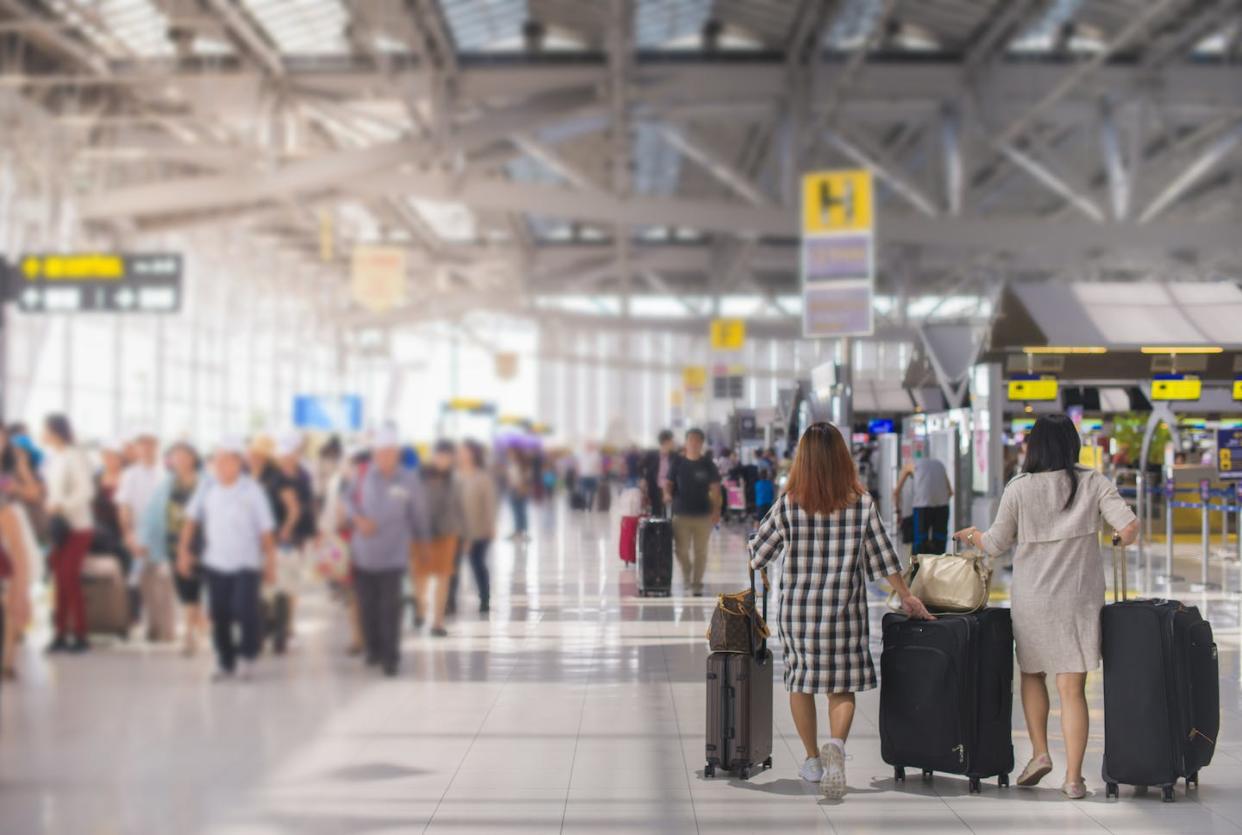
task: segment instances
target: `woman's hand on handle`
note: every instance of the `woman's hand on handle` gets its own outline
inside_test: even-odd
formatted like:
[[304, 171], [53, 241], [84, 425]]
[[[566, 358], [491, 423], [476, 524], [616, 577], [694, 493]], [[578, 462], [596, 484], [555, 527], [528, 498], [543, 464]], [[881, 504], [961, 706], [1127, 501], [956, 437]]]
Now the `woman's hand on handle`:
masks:
[[923, 602], [917, 597], [912, 594], [908, 593], [901, 599], [902, 610], [910, 617], [917, 620], [934, 620], [936, 619], [927, 609]]
[[976, 527], [972, 526], [958, 531], [953, 534], [953, 538], [968, 545], [975, 547], [981, 547], [981, 533]]

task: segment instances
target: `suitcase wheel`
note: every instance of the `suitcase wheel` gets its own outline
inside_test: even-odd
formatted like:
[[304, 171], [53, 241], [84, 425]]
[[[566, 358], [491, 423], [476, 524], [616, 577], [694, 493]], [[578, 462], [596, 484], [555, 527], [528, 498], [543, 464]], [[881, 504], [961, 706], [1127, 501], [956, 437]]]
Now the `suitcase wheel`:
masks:
[[981, 791], [981, 780], [976, 777], [971, 777], [969, 780], [969, 792], [972, 794], [979, 794]]
[[771, 756], [770, 756], [765, 759], [763, 764], [766, 769], [771, 769], [773, 766], [773, 760]]
[[931, 769], [922, 769], [922, 777], [924, 781], [930, 781], [933, 779], [934, 773]]
[[1009, 774], [1002, 774], [998, 776], [998, 787], [1003, 788], [1008, 788], [1010, 784], [1009, 778]]
[[1119, 797], [1119, 789], [1118, 784], [1109, 781], [1106, 785], [1106, 799], [1114, 799]]
[[704, 777], [709, 779], [715, 777], [715, 766], [710, 763], [705, 765], [704, 772]]
[[1171, 803], [1175, 802], [1175, 794], [1173, 785], [1166, 785], [1162, 787], [1162, 801], [1166, 803]]
[[895, 782], [901, 783], [905, 781], [906, 774], [905, 773], [905, 769], [902, 767], [894, 767], [893, 774]]
[[1188, 791], [1192, 788], [1197, 789], [1199, 786], [1199, 779], [1198, 772], [1196, 772], [1186, 777], [1186, 786]]
[[751, 777], [751, 771], [749, 766], [742, 766], [735, 772], [738, 779], [746, 781]]

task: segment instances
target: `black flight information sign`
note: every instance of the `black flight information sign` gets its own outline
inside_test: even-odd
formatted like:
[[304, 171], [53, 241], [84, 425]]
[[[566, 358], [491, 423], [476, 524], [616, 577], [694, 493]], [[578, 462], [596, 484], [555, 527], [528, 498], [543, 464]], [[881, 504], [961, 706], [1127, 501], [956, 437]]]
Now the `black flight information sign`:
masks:
[[125, 254], [94, 253], [25, 254], [7, 269], [7, 292], [20, 311], [28, 313], [64, 313], [87, 312], [125, 313], [176, 313], [181, 308], [183, 263], [181, 254], [171, 253]]

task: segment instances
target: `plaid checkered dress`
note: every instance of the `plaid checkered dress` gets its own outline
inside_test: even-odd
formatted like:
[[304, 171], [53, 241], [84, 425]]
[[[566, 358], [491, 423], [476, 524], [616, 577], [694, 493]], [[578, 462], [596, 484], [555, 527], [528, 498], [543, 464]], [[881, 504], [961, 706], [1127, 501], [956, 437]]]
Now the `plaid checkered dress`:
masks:
[[770, 509], [749, 544], [754, 568], [763, 567], [784, 551], [785, 557], [780, 583], [780, 609], [778, 630], [784, 653], [786, 689], [791, 692], [827, 694], [868, 690], [878, 685], [869, 645], [869, 622], [864, 578], [876, 580], [900, 571], [902, 567], [870, 496], [865, 495], [853, 505], [828, 515], [806, 513], [785, 495]]

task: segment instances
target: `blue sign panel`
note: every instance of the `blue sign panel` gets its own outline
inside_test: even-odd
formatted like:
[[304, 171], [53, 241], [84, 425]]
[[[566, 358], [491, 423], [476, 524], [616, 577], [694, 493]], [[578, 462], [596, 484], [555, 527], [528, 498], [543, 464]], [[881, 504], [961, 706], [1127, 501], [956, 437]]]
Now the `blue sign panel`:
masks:
[[1218, 475], [1224, 479], [1242, 479], [1242, 428], [1229, 428], [1217, 430], [1217, 455]]
[[293, 423], [299, 429], [337, 432], [362, 430], [363, 425], [363, 404], [361, 396], [355, 395], [325, 396], [305, 395], [298, 395], [294, 397], [293, 412]]
[[868, 430], [871, 435], [894, 433], [894, 421], [890, 419], [873, 419], [869, 421]]

